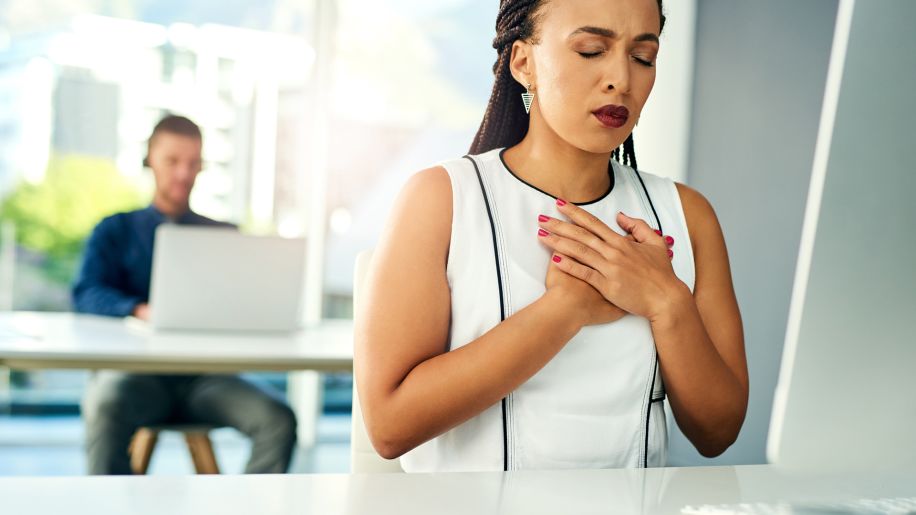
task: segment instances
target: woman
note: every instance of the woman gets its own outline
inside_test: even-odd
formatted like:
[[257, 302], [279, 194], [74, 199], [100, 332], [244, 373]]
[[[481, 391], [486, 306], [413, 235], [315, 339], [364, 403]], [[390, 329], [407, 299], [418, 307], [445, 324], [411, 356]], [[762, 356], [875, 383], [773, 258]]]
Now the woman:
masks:
[[498, 16], [496, 81], [486, 114], [469, 155], [417, 173], [403, 189], [373, 260], [363, 309], [357, 316], [355, 371], [366, 426], [376, 450], [386, 458], [400, 457], [406, 471], [664, 466], [668, 442], [663, 407], [666, 394], [679, 427], [704, 456], [720, 455], [736, 438], [746, 413], [748, 382], [740, 316], [732, 286], [724, 239], [711, 205], [694, 189], [637, 171], [631, 133], [655, 82], [655, 62], [664, 21], [661, 0], [502, 0]]

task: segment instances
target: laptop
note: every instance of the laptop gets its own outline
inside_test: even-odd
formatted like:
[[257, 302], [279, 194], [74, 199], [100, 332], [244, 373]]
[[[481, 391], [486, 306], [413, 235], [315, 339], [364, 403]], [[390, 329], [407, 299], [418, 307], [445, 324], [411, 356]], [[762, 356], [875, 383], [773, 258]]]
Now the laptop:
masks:
[[232, 229], [168, 224], [162, 224], [156, 229], [150, 298], [152, 328], [158, 330], [243, 331], [293, 332], [300, 328], [305, 251], [304, 239], [244, 235]]
[[916, 17], [916, 2], [901, 0], [878, 2], [844, 0], [840, 2], [839, 14], [798, 262], [779, 379], [775, 394], [767, 451], [769, 461], [781, 466], [833, 470], [864, 470], [916, 464], [916, 230], [916, 130], [913, 125], [916, 118], [916, 66], [912, 66], [916, 35], [911, 26]]

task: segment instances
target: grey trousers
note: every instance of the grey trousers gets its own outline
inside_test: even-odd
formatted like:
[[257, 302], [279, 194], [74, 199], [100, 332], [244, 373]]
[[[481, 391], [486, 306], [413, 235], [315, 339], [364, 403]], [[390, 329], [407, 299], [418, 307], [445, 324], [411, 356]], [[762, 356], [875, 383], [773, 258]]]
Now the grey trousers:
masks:
[[234, 427], [252, 440], [251, 455], [245, 473], [283, 473], [288, 470], [296, 440], [296, 421], [293, 412], [277, 394], [234, 375], [167, 375], [131, 374], [113, 371], [101, 371], [93, 375], [82, 402], [82, 413], [86, 428], [86, 444], [90, 474], [131, 474], [128, 446], [135, 431], [142, 426], [168, 423], [201, 424]]

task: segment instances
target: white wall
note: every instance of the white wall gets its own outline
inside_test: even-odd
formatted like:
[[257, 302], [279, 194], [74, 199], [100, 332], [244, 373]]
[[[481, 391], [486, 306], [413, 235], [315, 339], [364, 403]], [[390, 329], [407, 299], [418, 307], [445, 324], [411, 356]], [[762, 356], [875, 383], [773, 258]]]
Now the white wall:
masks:
[[697, 0], [696, 50], [687, 182], [704, 194], [715, 208], [726, 237], [738, 299], [743, 317], [751, 384], [748, 416], [738, 440], [723, 456], [713, 460], [703, 459], [681, 433], [672, 430], [669, 463], [678, 465], [765, 463], [765, 447], [773, 396], [780, 361], [823, 96], [837, 8], [837, 0], [766, 0]]
[[634, 135], [638, 163], [641, 170], [683, 182], [687, 175], [689, 135], [694, 62], [696, 0], [670, 0], [665, 3], [666, 25], [663, 31], [657, 65], [657, 75], [655, 87], [644, 109]]

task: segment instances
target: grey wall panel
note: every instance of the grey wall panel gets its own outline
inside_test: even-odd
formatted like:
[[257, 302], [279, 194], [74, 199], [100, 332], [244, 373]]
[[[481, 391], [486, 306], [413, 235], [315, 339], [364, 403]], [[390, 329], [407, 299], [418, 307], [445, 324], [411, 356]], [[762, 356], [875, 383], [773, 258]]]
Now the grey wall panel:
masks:
[[716, 209], [729, 249], [733, 276], [744, 323], [751, 384], [749, 411], [739, 439], [723, 456], [712, 460], [701, 457], [672, 423], [669, 464], [678, 465], [765, 463], [766, 438], [787, 320], [792, 287], [837, 10], [837, 0], [767, 0], [699, 0], [697, 15], [697, 40], [688, 183], [704, 194]]

